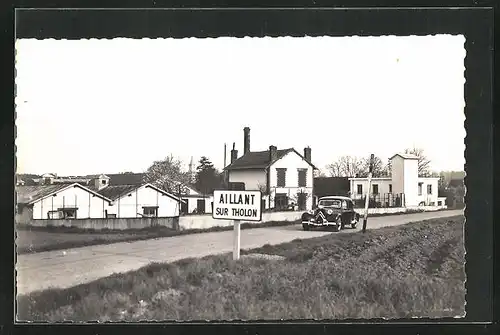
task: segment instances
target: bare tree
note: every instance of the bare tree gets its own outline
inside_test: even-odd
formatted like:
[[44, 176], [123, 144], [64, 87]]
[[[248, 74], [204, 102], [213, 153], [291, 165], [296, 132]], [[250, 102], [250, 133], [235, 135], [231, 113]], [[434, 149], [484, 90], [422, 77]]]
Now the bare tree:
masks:
[[405, 149], [405, 154], [410, 154], [414, 155], [418, 157], [418, 176], [421, 177], [428, 177], [431, 175], [430, 166], [431, 161], [425, 156], [424, 151], [423, 149], [414, 147], [413, 149]]
[[186, 186], [190, 184], [191, 178], [189, 172], [183, 170], [182, 165], [182, 161], [170, 155], [163, 160], [153, 162], [146, 172], [145, 181], [163, 189], [168, 192], [177, 193], [186, 193]]
[[327, 166], [329, 172], [332, 177], [354, 177], [360, 173], [362, 169], [362, 161], [356, 157], [352, 156], [341, 156], [338, 160], [332, 163]]
[[[377, 156], [375, 156], [373, 161], [373, 165], [372, 176], [377, 178], [378, 177], [388, 177], [390, 174], [390, 167], [388, 164], [384, 164], [381, 158]], [[359, 174], [360, 177], [367, 177], [369, 172], [370, 164], [370, 157], [362, 159], [362, 161], [361, 170]]]

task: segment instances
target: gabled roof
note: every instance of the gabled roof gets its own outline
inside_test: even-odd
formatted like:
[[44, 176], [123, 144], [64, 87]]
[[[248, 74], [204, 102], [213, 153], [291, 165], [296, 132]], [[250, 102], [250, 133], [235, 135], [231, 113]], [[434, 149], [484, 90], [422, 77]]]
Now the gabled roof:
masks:
[[226, 167], [224, 170], [233, 170], [256, 169], [264, 169], [268, 167], [289, 153], [294, 152], [300, 157], [308, 163], [315, 169], [317, 169], [312, 163], [308, 161], [298, 152], [293, 148], [286, 149], [276, 150], [276, 159], [272, 161], [270, 160], [269, 151], [267, 150], [265, 151], [249, 152], [245, 154]]
[[145, 178], [145, 173], [123, 173], [121, 174], [105, 174], [110, 178], [109, 183], [109, 185], [139, 185], [144, 184]]
[[400, 153], [398, 153], [389, 158], [391, 161], [394, 157], [398, 156], [402, 157], [404, 159], [417, 159], [418, 161], [418, 157], [414, 155], [410, 154]]
[[111, 200], [105, 196], [78, 183], [73, 183], [71, 184], [42, 185], [32, 186], [17, 186], [16, 189], [17, 193], [18, 203], [32, 204], [42, 199], [55, 194], [69, 188], [73, 187], [77, 187], [82, 189], [92, 194], [101, 198], [106, 201], [110, 202]]
[[114, 201], [129, 194], [142, 187], [151, 188], [158, 192], [167, 196], [177, 201], [180, 199], [171, 194], [149, 183], [144, 184], [139, 185], [110, 185], [97, 191], [100, 194]]

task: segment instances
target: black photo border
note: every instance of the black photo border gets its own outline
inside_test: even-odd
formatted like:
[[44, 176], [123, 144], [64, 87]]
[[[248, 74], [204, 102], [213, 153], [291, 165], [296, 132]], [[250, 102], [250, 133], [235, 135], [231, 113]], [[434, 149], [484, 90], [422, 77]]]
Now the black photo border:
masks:
[[[65, 39], [126, 37], [131, 38], [197, 37], [294, 36], [354, 36], [460, 34], [466, 35], [465, 82], [466, 144], [466, 226], [467, 316], [463, 319], [360, 320], [307, 322], [199, 323], [149, 323], [137, 325], [131, 324], [52, 325], [14, 324], [14, 278], [11, 271], [14, 267], [14, 202], [0, 201], [4, 220], [0, 235], [2, 239], [0, 255], [4, 268], [0, 273], [0, 332], [38, 333], [44, 331], [48, 333], [75, 331], [96, 334], [128, 331], [181, 333], [186, 332], [242, 332], [247, 334], [312, 332], [323, 333], [339, 331], [345, 333], [410, 333], [415, 334], [438, 333], [489, 333], [496, 324], [494, 317], [498, 313], [497, 300], [493, 300], [494, 287], [493, 274], [494, 234], [499, 235], [493, 224], [495, 205], [493, 185], [499, 186], [494, 178], [493, 115], [493, 4], [485, 1], [458, 1], [449, 8], [439, 8], [430, 1], [426, 8], [392, 7], [359, 8], [376, 4], [343, 1], [339, 6], [348, 8], [326, 8], [332, 5], [314, 1], [293, 1], [293, 5], [275, 3], [275, 7], [263, 8], [266, 4], [253, 2], [252, 6], [227, 8], [228, 4], [211, 2], [210, 7], [197, 3], [179, 5], [165, 4], [154, 1], [115, 1], [112, 5], [129, 8], [115, 9], [83, 10], [84, 7], [104, 7], [98, 2], [92, 4], [72, 1], [45, 3], [24, 1], [17, 4], [18, 10], [8, 12], [11, 25], [6, 31], [12, 51], [15, 38], [41, 38]], [[5, 106], [1, 114], [2, 156], [1, 164], [3, 199], [11, 199], [14, 192], [15, 153], [14, 102], [14, 53], [11, 53], [12, 69], [3, 79], [10, 82], [3, 87], [12, 87], [12, 95], [1, 101]], [[154, 6], [147, 9], [135, 9], [146, 5]], [[164, 5], [170, 9], [152, 8]], [[394, 2], [384, 6], [399, 6]], [[52, 9], [29, 9], [43, 7]], [[415, 2], [413, 6], [423, 5]]]

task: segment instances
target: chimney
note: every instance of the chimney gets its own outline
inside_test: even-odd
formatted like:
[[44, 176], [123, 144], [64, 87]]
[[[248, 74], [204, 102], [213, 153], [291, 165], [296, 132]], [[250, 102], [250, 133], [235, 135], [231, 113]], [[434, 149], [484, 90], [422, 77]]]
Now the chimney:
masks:
[[244, 150], [243, 154], [248, 154], [246, 153], [250, 152], [250, 129], [249, 127], [245, 127], [244, 130]]
[[233, 141], [233, 149], [231, 151], [231, 165], [238, 157], [238, 152], [235, 148], [235, 144]]
[[271, 162], [277, 159], [277, 147], [272, 145], [269, 148], [269, 158]]
[[310, 147], [306, 147], [305, 149], [304, 147], [304, 156], [305, 160], [309, 162], [310, 164], [311, 162], [311, 149]]

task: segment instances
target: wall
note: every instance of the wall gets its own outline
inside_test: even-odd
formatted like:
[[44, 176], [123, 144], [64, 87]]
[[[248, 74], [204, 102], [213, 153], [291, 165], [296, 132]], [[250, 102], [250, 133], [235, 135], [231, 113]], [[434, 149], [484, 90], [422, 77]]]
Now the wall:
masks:
[[143, 213], [143, 207], [152, 206], [158, 206], [158, 217], [171, 217], [179, 215], [179, 202], [171, 197], [161, 193], [150, 187], [143, 186], [122, 197], [119, 199], [114, 201], [112, 206], [108, 206], [107, 210], [109, 214], [115, 214], [120, 218], [130, 218], [141, 217], [138, 213]]
[[[290, 152], [273, 164], [270, 168], [270, 174], [271, 202], [270, 207], [274, 208], [274, 195], [277, 193], [284, 193], [289, 194], [292, 199], [289, 201], [293, 201], [297, 204], [296, 196], [298, 192], [302, 191], [308, 194], [306, 202], [306, 209], [311, 209], [313, 202], [313, 181], [314, 175], [312, 166], [294, 152]], [[277, 187], [277, 168], [287, 168], [286, 177], [286, 183], [284, 188], [280, 187]], [[298, 169], [307, 169], [306, 187], [298, 187]]]
[[405, 194], [405, 206], [408, 207], [414, 206], [418, 206], [419, 202], [418, 197], [418, 159], [404, 159], [404, 189], [403, 193]]
[[187, 197], [182, 199], [188, 202], [188, 213], [193, 213], [193, 211], [197, 209], [197, 202], [200, 198], [205, 200], [205, 213], [212, 213], [212, 208], [213, 196], [208, 197], [204, 197], [200, 196], [201, 197]]
[[392, 158], [391, 163], [391, 174], [393, 189], [393, 193], [399, 194], [404, 193], [404, 159], [400, 156], [397, 155]]
[[[350, 190], [353, 197], [359, 196], [367, 194], [368, 188], [368, 178], [356, 178], [350, 180], [351, 187]], [[373, 186], [374, 184], [378, 185], [378, 194], [385, 194], [389, 193], [389, 187], [392, 183], [391, 178], [372, 178], [371, 194], [373, 195]], [[357, 194], [357, 185], [360, 185], [361, 184], [363, 189], [361, 194]], [[393, 193], [395, 193], [393, 188]]]
[[[211, 215], [189, 215], [185, 216], [181, 216], [179, 219], [179, 226], [181, 230], [190, 229], [206, 229], [218, 226], [220, 227], [229, 226], [233, 226], [234, 222], [231, 220], [219, 220], [213, 219]], [[294, 221], [300, 219], [303, 212], [301, 211], [296, 211], [294, 212], [281, 212], [263, 213], [261, 222], [282, 221]], [[251, 224], [259, 224], [259, 222], [251, 222]]]
[[[418, 178], [418, 183], [422, 182], [422, 194], [421, 196], [417, 196], [417, 205], [421, 202], [425, 202], [426, 205], [431, 205], [433, 202], [436, 206], [437, 205], [438, 197], [438, 184], [439, 178], [435, 177], [436, 178], [432, 177], [433, 178]], [[432, 186], [432, 193], [430, 194], [427, 193], [427, 188], [428, 184]], [[417, 193], [418, 191], [418, 185], [417, 187]]]
[[[444, 205], [442, 206], [419, 206], [405, 207], [383, 208], [369, 208], [368, 213], [371, 214], [388, 214], [403, 213], [405, 212], [418, 210], [421, 211], [433, 211], [442, 210], [448, 208]], [[359, 208], [354, 210], [361, 215], [364, 215], [364, 209]]]
[[247, 169], [249, 170], [229, 170], [229, 182], [238, 182], [245, 183], [245, 190], [259, 190], [259, 186], [267, 186], [266, 174], [264, 169], [257, 169], [253, 170]]
[[70, 220], [72, 219], [56, 220], [32, 220], [29, 224], [32, 226], [56, 226], [73, 227], [83, 229], [93, 229], [97, 230], [106, 229], [116, 230], [135, 229], [139, 229], [157, 226], [161, 226], [173, 228], [179, 218], [176, 217], [161, 218], [119, 218], [97, 219], [78, 219]]
[[49, 196], [34, 203], [33, 208], [33, 219], [48, 219], [48, 211], [57, 210], [58, 208], [69, 207], [77, 207], [77, 218], [105, 218], [104, 210], [108, 208], [108, 202], [99, 197], [94, 195], [79, 187], [70, 187], [57, 193], [56, 196]]

